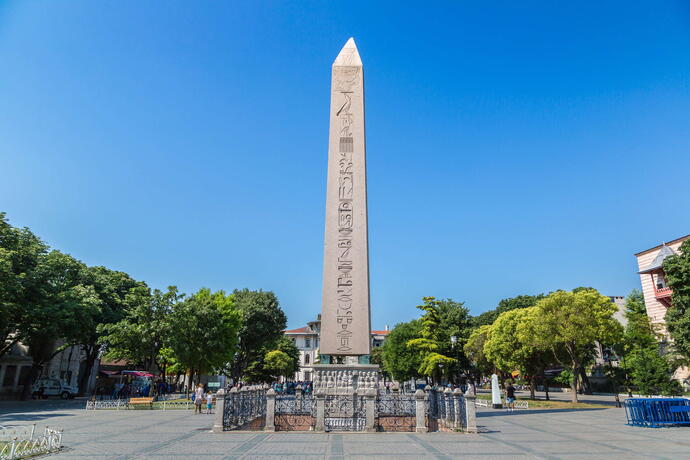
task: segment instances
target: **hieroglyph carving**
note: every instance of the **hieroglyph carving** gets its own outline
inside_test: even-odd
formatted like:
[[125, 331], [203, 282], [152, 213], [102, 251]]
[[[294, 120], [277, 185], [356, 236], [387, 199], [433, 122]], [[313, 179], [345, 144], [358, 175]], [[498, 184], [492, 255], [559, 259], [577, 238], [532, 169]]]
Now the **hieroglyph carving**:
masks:
[[356, 87], [359, 68], [352, 67], [334, 69], [334, 89], [340, 96], [342, 102], [336, 106], [336, 118], [338, 122], [340, 136], [339, 141], [338, 211], [337, 277], [336, 296], [337, 301], [336, 312], [336, 320], [338, 325], [337, 336], [338, 351], [346, 353], [352, 350], [350, 341], [353, 334], [349, 327], [353, 321], [353, 279], [352, 275], [353, 261], [351, 254], [353, 247], [353, 227], [354, 211], [353, 207], [354, 179], [353, 154], [354, 150], [353, 133], [354, 116], [351, 111], [352, 95]]

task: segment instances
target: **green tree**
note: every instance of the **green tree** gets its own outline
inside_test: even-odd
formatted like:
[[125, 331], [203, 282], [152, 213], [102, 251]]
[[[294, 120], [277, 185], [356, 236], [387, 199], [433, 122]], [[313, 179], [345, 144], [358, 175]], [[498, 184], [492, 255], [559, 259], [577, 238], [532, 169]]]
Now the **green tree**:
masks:
[[669, 256], [663, 261], [664, 276], [668, 285], [672, 290], [672, 306], [668, 308], [665, 318], [666, 326], [673, 341], [673, 348], [687, 360], [690, 359], [690, 239], [682, 243], [677, 254]]
[[173, 350], [175, 357], [185, 368], [190, 370], [192, 380], [195, 374], [198, 382], [201, 374], [217, 370], [222, 370], [230, 363], [236, 351], [238, 332], [241, 325], [241, 314], [237, 309], [232, 295], [228, 295], [223, 291], [211, 292], [208, 288], [203, 288], [188, 298], [173, 305], [171, 317], [170, 339], [170, 346]]
[[[280, 376], [292, 377], [300, 369], [300, 355], [299, 350], [292, 340], [284, 336], [278, 340], [273, 350], [267, 347], [263, 347], [260, 359], [253, 361], [245, 371], [244, 374], [246, 380], [251, 383], [271, 382]], [[277, 374], [272, 364], [266, 361], [267, 356], [273, 351], [279, 351], [289, 358], [289, 366], [281, 369], [281, 373]]]
[[85, 264], [68, 255], [54, 250], [39, 258], [39, 262], [27, 284], [27, 295], [18, 328], [23, 343], [28, 346], [28, 352], [32, 359], [32, 365], [23, 387], [22, 400], [30, 396], [33, 384], [39, 375], [44, 364], [65, 347], [58, 345], [61, 340], [80, 330], [84, 324], [97, 308], [98, 300], [93, 287], [84, 285]]
[[544, 293], [535, 295], [520, 295], [515, 297], [503, 299], [501, 300], [496, 308], [485, 312], [473, 318], [472, 319], [472, 324], [476, 327], [493, 324], [500, 314], [516, 309], [527, 308], [534, 306], [537, 302], [545, 297]]
[[125, 301], [128, 306], [123, 319], [115, 323], [107, 323], [99, 325], [98, 332], [102, 335], [98, 342], [105, 345], [105, 356], [109, 359], [121, 359], [152, 372], [159, 372], [163, 366], [161, 359], [165, 359], [165, 355], [161, 355], [161, 350], [167, 347], [172, 348], [169, 342], [173, 339], [172, 320], [172, 314], [178, 304], [182, 302], [184, 295], [179, 293], [177, 287], [169, 286], [165, 292], [156, 289], [152, 291], [143, 284], [129, 290], [125, 297]]
[[[612, 315], [618, 310], [608, 297], [602, 295], [593, 289], [582, 289], [577, 292], [557, 291], [539, 301], [536, 305], [538, 320], [534, 327], [534, 344], [540, 348], [555, 350], [561, 346], [568, 357], [571, 369], [580, 369], [591, 355], [596, 340], [605, 345], [617, 343], [621, 339], [622, 333], [622, 328]], [[571, 381], [572, 401], [577, 403], [577, 372]]]
[[418, 370], [421, 364], [421, 359], [419, 353], [406, 346], [409, 341], [420, 336], [421, 332], [421, 321], [416, 320], [395, 325], [388, 335], [383, 345], [382, 359], [384, 371], [396, 380], [403, 381], [422, 377]]
[[545, 368], [553, 362], [552, 352], [548, 349], [540, 348], [533, 338], [535, 325], [539, 320], [538, 313], [535, 307], [508, 310], [498, 317], [491, 327], [491, 332], [484, 344], [483, 350], [486, 358], [493, 363], [499, 369], [505, 372], [511, 372], [518, 369], [523, 376], [530, 377], [530, 398], [534, 400], [537, 376], [543, 376]]
[[0, 358], [12, 349], [15, 344], [23, 340], [24, 331], [21, 327], [21, 323], [32, 316], [32, 309], [35, 305], [36, 295], [31, 289], [35, 285], [32, 281], [40, 261], [48, 253], [48, 245], [26, 228], [19, 229], [12, 226], [8, 221], [5, 213], [0, 212]]
[[677, 395], [681, 393], [679, 382], [671, 378], [674, 368], [666, 356], [662, 356], [656, 348], [652, 347], [646, 347], [634, 351], [629, 355], [630, 370], [632, 377], [632, 382], [641, 394], [648, 395]]
[[471, 372], [475, 381], [479, 380], [480, 376], [489, 374], [494, 370], [494, 366], [487, 358], [484, 352], [484, 348], [485, 344], [490, 338], [492, 330], [492, 325], [482, 325], [473, 331], [464, 346], [465, 352], [472, 366]]
[[267, 291], [253, 291], [246, 289], [232, 291], [236, 307], [240, 311], [242, 320], [239, 332], [239, 341], [232, 365], [232, 375], [238, 380], [251, 365], [253, 369], [261, 368], [266, 349], [274, 349], [278, 341], [282, 336], [287, 324], [287, 318], [280, 306], [277, 298], [273, 292]]
[[270, 375], [276, 379], [280, 378], [282, 376], [287, 376], [292, 368], [292, 362], [289, 356], [285, 352], [278, 350], [269, 351], [265, 356], [264, 361], [264, 368]]
[[445, 370], [446, 375], [451, 365], [457, 363], [457, 360], [441, 353], [444, 346], [444, 339], [448, 340], [449, 344], [449, 338], [444, 337], [440, 328], [442, 322], [441, 311], [442, 309], [441, 302], [432, 297], [423, 297], [424, 304], [416, 307], [425, 312], [420, 319], [421, 323], [421, 327], [419, 336], [408, 341], [406, 346], [418, 352], [421, 360], [418, 370], [420, 374], [432, 378], [435, 383], [440, 383]]
[[93, 308], [89, 310], [79, 328], [72, 331], [67, 335], [68, 344], [79, 346], [83, 354], [83, 359], [78, 380], [80, 395], [86, 391], [92, 368], [101, 350], [100, 340], [102, 336], [103, 325], [114, 324], [120, 321], [129, 307], [127, 300], [129, 294], [137, 287], [144, 287], [145, 284], [134, 280], [126, 273], [110, 270], [102, 266], [86, 268], [84, 283], [93, 288], [96, 298], [96, 302]]

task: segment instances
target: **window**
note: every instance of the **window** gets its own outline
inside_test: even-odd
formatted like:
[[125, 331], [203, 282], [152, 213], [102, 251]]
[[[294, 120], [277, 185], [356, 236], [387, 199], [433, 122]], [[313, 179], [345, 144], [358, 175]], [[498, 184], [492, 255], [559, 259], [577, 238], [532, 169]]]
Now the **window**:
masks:
[[16, 365], [7, 365], [5, 368], [5, 373], [3, 381], [3, 386], [12, 387], [14, 386], [14, 380], [16, 375], [17, 367]]
[[315, 347], [318, 348], [319, 346], [319, 338], [317, 338], [319, 337], [315, 338]]
[[305, 337], [305, 348], [310, 348], [311, 346], [311, 338], [307, 337], [306, 339]]
[[304, 358], [304, 362], [305, 366], [306, 364], [310, 364], [310, 356], [309, 354], [305, 354]]

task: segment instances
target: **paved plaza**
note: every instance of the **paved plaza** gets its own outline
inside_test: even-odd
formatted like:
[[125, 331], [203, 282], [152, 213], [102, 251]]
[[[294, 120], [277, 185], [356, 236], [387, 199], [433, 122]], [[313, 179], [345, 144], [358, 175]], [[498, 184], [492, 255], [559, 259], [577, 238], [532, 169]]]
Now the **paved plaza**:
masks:
[[64, 451], [51, 457], [62, 459], [179, 459], [192, 458], [215, 459], [236, 459], [283, 458], [296, 459], [351, 458], [355, 459], [394, 458], [471, 459], [516, 458], [569, 459], [592, 458], [621, 459], [673, 459], [688, 458], [690, 451], [690, 428], [646, 429], [625, 426], [624, 409], [560, 410], [528, 410], [509, 413], [479, 408], [480, 434], [444, 433], [417, 434], [413, 433], [343, 434], [236, 432], [217, 434], [210, 433], [213, 417], [209, 415], [195, 415], [186, 411], [83, 411], [83, 401], [38, 401], [25, 404], [0, 402], [0, 424], [39, 424], [64, 429]]

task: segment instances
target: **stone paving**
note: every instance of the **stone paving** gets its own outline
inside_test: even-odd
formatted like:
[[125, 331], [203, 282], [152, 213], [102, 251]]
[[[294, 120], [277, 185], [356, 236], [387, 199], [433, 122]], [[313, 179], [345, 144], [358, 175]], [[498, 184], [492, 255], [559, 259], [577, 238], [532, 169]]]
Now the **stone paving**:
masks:
[[690, 428], [649, 429], [625, 426], [624, 409], [562, 410], [525, 410], [512, 413], [482, 409], [478, 412], [481, 434], [443, 433], [418, 434], [414, 433], [343, 434], [236, 432], [214, 434], [209, 432], [213, 422], [211, 415], [195, 415], [185, 410], [157, 411], [83, 411], [83, 401], [42, 401], [25, 403], [0, 402], [0, 424], [29, 424], [37, 421], [39, 429], [46, 425], [64, 429], [64, 450], [52, 456], [58, 459], [259, 459], [325, 459], [413, 459], [420, 458], [443, 459], [519, 459], [536, 458], [553, 460], [560, 459], [673, 459], [690, 458]]

